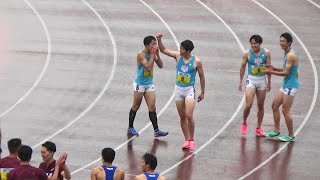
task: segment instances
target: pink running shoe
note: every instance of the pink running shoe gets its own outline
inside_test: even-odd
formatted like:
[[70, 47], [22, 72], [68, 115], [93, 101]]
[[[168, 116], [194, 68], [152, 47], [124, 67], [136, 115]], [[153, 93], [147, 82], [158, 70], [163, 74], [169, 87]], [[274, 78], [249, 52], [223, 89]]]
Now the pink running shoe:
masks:
[[256, 135], [259, 136], [265, 136], [263, 130], [261, 128], [257, 128], [256, 131]]
[[246, 135], [247, 133], [247, 124], [242, 124], [241, 127], [241, 131], [242, 135]]
[[185, 142], [182, 147], [184, 149], [189, 149], [190, 144], [188, 140], [186, 141]]
[[194, 151], [196, 148], [196, 146], [193, 140], [191, 141], [189, 141], [189, 147], [190, 151]]

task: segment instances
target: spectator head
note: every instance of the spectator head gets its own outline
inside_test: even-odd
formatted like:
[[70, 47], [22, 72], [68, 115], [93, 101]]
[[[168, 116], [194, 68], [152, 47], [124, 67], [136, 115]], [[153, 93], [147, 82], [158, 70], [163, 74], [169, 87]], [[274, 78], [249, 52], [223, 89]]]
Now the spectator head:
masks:
[[145, 172], [149, 170], [155, 170], [157, 166], [157, 158], [153, 155], [149, 153], [145, 153], [142, 157], [141, 167], [142, 167], [143, 172]]
[[53, 158], [54, 154], [56, 151], [56, 146], [53, 142], [49, 141], [46, 141], [46, 142], [42, 144], [41, 155], [43, 159], [44, 162], [50, 162]]
[[103, 162], [111, 163], [112, 165], [113, 160], [114, 162], [115, 156], [115, 151], [111, 148], [104, 148], [101, 153], [102, 154], [102, 158]]
[[18, 155], [18, 156], [22, 163], [23, 162], [29, 162], [31, 160], [32, 154], [33, 151], [32, 151], [31, 147], [30, 147], [26, 145], [22, 145], [19, 150]]
[[14, 139], [10, 139], [7, 144], [8, 145], [8, 149], [11, 155], [12, 154], [18, 154], [20, 148], [22, 144], [21, 143], [21, 139], [17, 138], [12, 138]]

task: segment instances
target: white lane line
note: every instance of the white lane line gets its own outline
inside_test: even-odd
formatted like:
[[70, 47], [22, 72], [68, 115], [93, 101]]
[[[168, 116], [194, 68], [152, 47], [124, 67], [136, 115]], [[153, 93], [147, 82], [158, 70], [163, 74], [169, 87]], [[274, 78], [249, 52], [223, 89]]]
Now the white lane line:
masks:
[[105, 92], [109, 86], [114, 76], [115, 71], [117, 62], [117, 49], [113, 34], [112, 33], [107, 25], [104, 21], [102, 17], [94, 9], [84, 0], [81, 1], [85, 4], [92, 10], [102, 23], [106, 29], [108, 33], [112, 43], [113, 47], [114, 58], [113, 63], [112, 70], [109, 78], [107, 82], [104, 87], [100, 93], [90, 105], [80, 114], [74, 119], [65, 126], [51, 135], [40, 142], [31, 147], [33, 148], [33, 149], [39, 146], [46, 141], [52, 138], [71, 126], [73, 124], [79, 120], [81, 118], [88, 112], [89, 112], [92, 107], [98, 102]]
[[[199, 148], [191, 154], [186, 157], [167, 169], [160, 173], [163, 175], [167, 173], [175, 168], [181, 164], [186, 161], [193, 156], [198, 153], [207, 146], [219, 136], [229, 125], [234, 119], [241, 110], [241, 109], [244, 104], [245, 100], [245, 96], [243, 95], [242, 99], [238, 107], [232, 116], [220, 130], [212, 137], [205, 143]], [[199, 3], [210, 12], [214, 15], [221, 21], [234, 37], [237, 41], [237, 42], [240, 47], [243, 53], [244, 50], [245, 51], [244, 47], [239, 39], [235, 33], [231, 28], [221, 17], [205, 4], [199, 0], [195, 0]]]
[[320, 9], [320, 5], [317, 4], [311, 0], [306, 0], [309, 2]]
[[[177, 49], [179, 49], [179, 43], [175, 35], [168, 24], [166, 22], [163, 18], [146, 3], [142, 0], [138, 0], [143, 4], [158, 17], [168, 30], [176, 43]], [[94, 164], [100, 161], [101, 159], [100, 157], [95, 160], [82, 167], [72, 172], [71, 175], [73, 175]], [[157, 115], [157, 117], [160, 117], [162, 114], [167, 108], [170, 105], [174, 98], [174, 92], [173, 92], [170, 98], [165, 105]], [[133, 136], [121, 144], [117, 146], [114, 150], [116, 151], [124, 146], [137, 137], [135, 136]], [[150, 122], [138, 132], [140, 134], [146, 130], [151, 124]]]
[[14, 104], [9, 108], [2, 113], [0, 114], [0, 118], [7, 114], [8, 113], [24, 100], [38, 85], [39, 83], [42, 79], [47, 69], [51, 59], [51, 40], [49, 32], [45, 23], [41, 16], [28, 0], [24, 0], [24, 1], [32, 10], [36, 15], [40, 21], [45, 32], [48, 44], [48, 51], [47, 55], [46, 62], [42, 70], [38, 76], [38, 77], [30, 89]]
[[[294, 31], [282, 20], [276, 15], [264, 6], [255, 0], [251, 0], [258, 5], [274, 17], [290, 31], [291, 33], [297, 40], [301, 45], [306, 53], [312, 66], [312, 67], [314, 74], [314, 85], [315, 85], [314, 89], [314, 93], [312, 102], [309, 110], [303, 121], [298, 129], [296, 130], [294, 135], [297, 136], [306, 123], [309, 119], [316, 103], [316, 101], [318, 94], [318, 75], [314, 61], [311, 55], [308, 50], [304, 44]], [[289, 143], [287, 142], [277, 151], [259, 165], [253, 169], [243, 176], [239, 178], [241, 180], [247, 177], [259, 169], [266, 164], [281, 152], [287, 147]]]

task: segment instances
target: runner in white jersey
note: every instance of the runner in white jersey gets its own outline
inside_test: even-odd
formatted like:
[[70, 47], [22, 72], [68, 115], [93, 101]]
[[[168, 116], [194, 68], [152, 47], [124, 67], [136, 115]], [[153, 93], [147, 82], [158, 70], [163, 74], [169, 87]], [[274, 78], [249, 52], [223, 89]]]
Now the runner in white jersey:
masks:
[[271, 88], [271, 75], [267, 75], [268, 79], [267, 81], [265, 74], [261, 72], [265, 69], [265, 64], [271, 64], [271, 54], [269, 50], [265, 48], [260, 48], [263, 41], [262, 37], [259, 35], [252, 35], [250, 39], [251, 48], [244, 52], [240, 69], [240, 81], [238, 87], [239, 90], [242, 91], [242, 83], [245, 72], [246, 64], [248, 67], [248, 76], [246, 82], [245, 94], [246, 100], [246, 104], [243, 111], [243, 121], [241, 127], [241, 133], [246, 136], [247, 132], [247, 119], [250, 113], [250, 110], [253, 104], [255, 96], [257, 97], [258, 111], [257, 115], [257, 119], [256, 134], [259, 136], [264, 136], [264, 133], [261, 127], [262, 122], [264, 114], [264, 103], [267, 91], [269, 92]]
[[180, 47], [180, 51], [173, 51], [166, 48], [163, 44], [161, 39], [163, 34], [159, 33], [156, 36], [158, 40], [158, 44], [161, 52], [171, 57], [175, 58], [177, 64], [176, 67], [176, 84], [175, 88], [176, 98], [176, 105], [180, 118], [180, 124], [184, 135], [185, 141], [182, 148], [191, 150], [192, 151], [196, 149], [194, 139], [195, 121], [194, 123], [193, 113], [195, 105], [195, 91], [194, 86], [196, 73], [198, 72], [200, 80], [201, 91], [198, 97], [197, 101], [200, 102], [204, 98], [205, 88], [205, 78], [204, 73], [200, 59], [196, 56], [192, 55], [191, 52], [194, 47], [192, 41], [188, 40], [183, 41]]

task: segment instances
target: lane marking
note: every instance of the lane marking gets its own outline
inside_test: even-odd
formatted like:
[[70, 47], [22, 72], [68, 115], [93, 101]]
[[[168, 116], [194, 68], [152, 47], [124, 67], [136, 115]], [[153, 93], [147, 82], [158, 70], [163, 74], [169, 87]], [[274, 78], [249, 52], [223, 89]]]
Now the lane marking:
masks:
[[32, 10], [36, 15], [40, 21], [45, 32], [48, 44], [48, 51], [46, 61], [44, 66], [42, 70], [38, 76], [36, 80], [30, 89], [14, 104], [6, 110], [0, 114], [0, 118], [4, 116], [12, 110], [19, 104], [28, 97], [30, 93], [37, 87], [39, 83], [42, 79], [48, 67], [51, 60], [51, 41], [50, 34], [46, 25], [44, 21], [41, 16], [33, 6], [28, 0], [24, 0], [24, 1]]
[[109, 78], [107, 82], [102, 90], [92, 103], [81, 113], [75, 118], [65, 126], [46, 138], [38, 143], [32, 146], [33, 149], [39, 146], [46, 141], [47, 141], [55, 136], [59, 134], [83, 117], [86, 113], [90, 111], [90, 110], [101, 98], [104, 94], [106, 90], [107, 90], [113, 79], [116, 68], [117, 60], [117, 49], [113, 34], [112, 33], [107, 25], [102, 18], [87, 2], [83, 0], [82, 2], [86, 4], [96, 15], [102, 23], [106, 29], [108, 33], [111, 40], [113, 46], [113, 50], [114, 56], [112, 70]]

